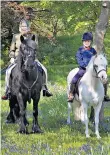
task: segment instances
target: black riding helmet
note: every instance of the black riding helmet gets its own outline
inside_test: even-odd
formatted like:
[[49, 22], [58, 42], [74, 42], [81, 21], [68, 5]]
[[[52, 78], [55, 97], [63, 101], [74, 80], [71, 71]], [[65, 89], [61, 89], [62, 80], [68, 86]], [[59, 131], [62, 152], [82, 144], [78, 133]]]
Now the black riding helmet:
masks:
[[88, 32], [84, 33], [82, 37], [82, 41], [90, 40], [93, 41], [93, 36], [91, 32]]

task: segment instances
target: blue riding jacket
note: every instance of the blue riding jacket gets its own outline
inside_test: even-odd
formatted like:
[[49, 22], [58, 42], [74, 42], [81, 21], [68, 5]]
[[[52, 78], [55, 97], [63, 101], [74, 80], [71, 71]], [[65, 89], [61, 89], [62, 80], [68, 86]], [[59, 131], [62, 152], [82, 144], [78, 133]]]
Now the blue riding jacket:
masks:
[[80, 68], [85, 69], [89, 62], [92, 56], [96, 54], [96, 53], [95, 49], [91, 47], [89, 49], [85, 49], [83, 46], [79, 48], [76, 54], [76, 59], [78, 63], [79, 67], [82, 67]]

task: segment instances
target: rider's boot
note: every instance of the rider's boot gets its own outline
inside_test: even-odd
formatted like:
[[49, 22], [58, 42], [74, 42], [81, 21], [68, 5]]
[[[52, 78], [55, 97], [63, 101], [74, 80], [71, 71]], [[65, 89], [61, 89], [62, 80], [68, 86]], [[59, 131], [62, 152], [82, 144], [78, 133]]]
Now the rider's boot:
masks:
[[104, 98], [105, 103], [106, 102], [110, 101], [110, 99], [108, 95], [105, 95]]
[[69, 94], [67, 102], [68, 101], [69, 102], [73, 102], [74, 96], [75, 84], [73, 83], [72, 82], [70, 86], [70, 90]]
[[9, 93], [10, 95], [9, 91], [9, 88], [7, 88], [5, 93], [6, 94], [2, 96], [1, 99], [4, 100], [8, 100], [9, 98]]
[[5, 96], [4, 94], [1, 98], [3, 100], [8, 100], [8, 96], [5, 92]]
[[43, 94], [43, 96], [47, 96], [48, 97], [53, 96], [53, 94], [49, 92], [49, 91], [46, 85], [44, 85]]

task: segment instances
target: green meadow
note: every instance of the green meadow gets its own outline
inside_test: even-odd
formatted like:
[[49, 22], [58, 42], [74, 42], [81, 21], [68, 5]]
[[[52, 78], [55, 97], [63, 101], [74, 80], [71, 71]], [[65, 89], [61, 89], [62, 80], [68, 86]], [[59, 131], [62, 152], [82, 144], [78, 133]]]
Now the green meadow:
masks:
[[[98, 141], [94, 133], [94, 126], [90, 121], [89, 126], [89, 127], [91, 138], [87, 139], [86, 139], [84, 131], [85, 127], [85, 125], [80, 122], [74, 121], [73, 115], [71, 113], [72, 124], [67, 126], [66, 122], [67, 116], [67, 104], [66, 87], [56, 84], [53, 85], [49, 85], [51, 91], [53, 92], [54, 96], [50, 98], [45, 98], [41, 96], [41, 99], [39, 103], [39, 123], [41, 127], [41, 129], [45, 132], [42, 134], [32, 134], [26, 135], [18, 134], [17, 131], [19, 127], [18, 124], [6, 124], [5, 121], [9, 111], [9, 106], [7, 101], [2, 101], [1, 105], [2, 109], [1, 116], [1, 124], [2, 124], [1, 128], [2, 144], [1, 142], [2, 150], [2, 154], [5, 155], [5, 154], [12, 155], [21, 155], [19, 154], [27, 155], [25, 154], [34, 155], [75, 155], [79, 154], [83, 155], [98, 155], [102, 154], [105, 155], [109, 155], [110, 153], [110, 103], [106, 103], [105, 105], [104, 116], [105, 114], [104, 123], [105, 127], [100, 127], [100, 134], [102, 138]], [[27, 117], [29, 121], [29, 131], [31, 131], [32, 121], [32, 103], [27, 105]]]

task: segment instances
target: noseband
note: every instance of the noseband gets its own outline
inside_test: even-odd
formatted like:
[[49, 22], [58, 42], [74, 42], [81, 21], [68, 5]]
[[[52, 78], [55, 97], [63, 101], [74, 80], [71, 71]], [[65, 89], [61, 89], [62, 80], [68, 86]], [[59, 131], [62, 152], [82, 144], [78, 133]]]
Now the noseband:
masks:
[[98, 74], [103, 71], [107, 72], [105, 71], [108, 71], [106, 69], [102, 69], [97, 72], [96, 65], [93, 65], [93, 69], [95, 70], [96, 76], [94, 77], [99, 78]]
[[[23, 59], [23, 61], [26, 61], [26, 57], [29, 58], [29, 57], [33, 57], [34, 60], [35, 56], [35, 52], [32, 56], [31, 51], [28, 52], [30, 53], [26, 56], [25, 54], [21, 53], [21, 55]], [[34, 50], [34, 49], [33, 48], [33, 50]]]

